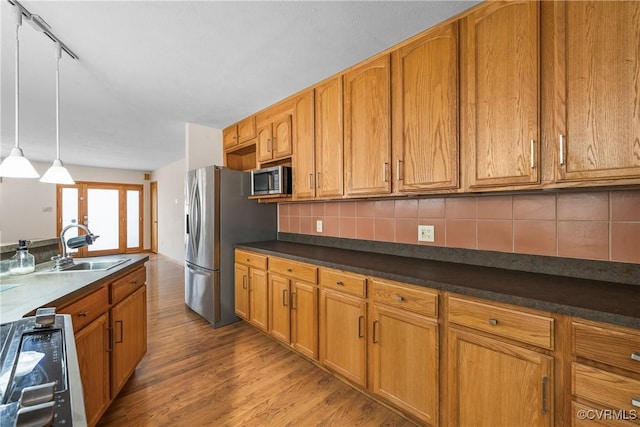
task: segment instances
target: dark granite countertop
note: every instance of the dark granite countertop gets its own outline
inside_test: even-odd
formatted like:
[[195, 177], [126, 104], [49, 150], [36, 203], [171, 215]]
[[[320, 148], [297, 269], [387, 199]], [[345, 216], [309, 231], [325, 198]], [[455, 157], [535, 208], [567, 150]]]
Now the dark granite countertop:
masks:
[[562, 314], [634, 328], [640, 329], [640, 286], [559, 276], [447, 262], [304, 244], [277, 240], [240, 244], [236, 247], [262, 253], [314, 264], [398, 281], [450, 292]]

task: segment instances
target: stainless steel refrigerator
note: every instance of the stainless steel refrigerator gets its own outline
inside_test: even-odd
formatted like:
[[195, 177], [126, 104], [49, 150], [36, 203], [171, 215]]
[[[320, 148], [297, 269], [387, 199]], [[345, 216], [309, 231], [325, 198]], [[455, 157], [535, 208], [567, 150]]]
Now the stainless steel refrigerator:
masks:
[[217, 166], [210, 166], [189, 171], [186, 176], [185, 185], [185, 211], [186, 215], [185, 252], [185, 301], [187, 306], [211, 323], [215, 329], [238, 320], [234, 313], [234, 245], [238, 243], [276, 239], [277, 209], [276, 204], [260, 204], [255, 200], [247, 199], [251, 192], [250, 173], [232, 170]]

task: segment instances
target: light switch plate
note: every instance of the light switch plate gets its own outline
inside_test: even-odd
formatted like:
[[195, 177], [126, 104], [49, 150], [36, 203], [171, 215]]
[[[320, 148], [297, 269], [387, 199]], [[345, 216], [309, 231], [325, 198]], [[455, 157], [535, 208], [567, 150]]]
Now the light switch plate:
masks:
[[434, 226], [432, 225], [419, 225], [418, 228], [418, 241], [423, 242], [434, 242], [435, 240], [435, 233]]
[[316, 232], [321, 233], [322, 233], [323, 229], [323, 225], [322, 220], [317, 220], [316, 223]]

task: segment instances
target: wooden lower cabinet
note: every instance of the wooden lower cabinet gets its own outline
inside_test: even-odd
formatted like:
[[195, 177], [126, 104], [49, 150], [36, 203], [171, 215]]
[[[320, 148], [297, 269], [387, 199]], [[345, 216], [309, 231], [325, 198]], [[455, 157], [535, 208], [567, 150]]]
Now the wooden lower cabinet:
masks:
[[271, 335], [279, 340], [289, 344], [291, 340], [290, 298], [290, 290], [289, 279], [273, 274], [269, 273], [270, 307], [269, 311], [271, 328]]
[[146, 309], [146, 286], [143, 285], [111, 309], [111, 314], [113, 333], [113, 344], [111, 364], [111, 397], [115, 398], [146, 353], [147, 348]]
[[401, 310], [395, 309], [376, 303], [373, 310], [372, 329], [372, 358], [370, 362], [373, 383], [372, 392], [430, 425], [438, 425], [438, 358], [438, 321]]
[[552, 426], [554, 421], [553, 407], [554, 395], [553, 357], [473, 332], [450, 328], [448, 338], [449, 342], [448, 355], [449, 371], [448, 386], [450, 395], [449, 408], [449, 424], [453, 426], [485, 426], [490, 427], [533, 426]]
[[248, 288], [249, 274], [249, 267], [243, 264], [235, 263], [234, 286], [235, 308], [235, 315], [241, 318], [247, 320], [249, 319], [249, 292]]
[[78, 361], [83, 387], [86, 418], [90, 426], [96, 425], [99, 419], [111, 402], [109, 378], [110, 378], [108, 318], [108, 314], [105, 312], [75, 335], [75, 341]]
[[268, 290], [267, 275], [266, 271], [252, 268], [250, 268], [248, 285], [249, 291], [249, 322], [265, 332], [269, 330], [268, 313]]
[[366, 387], [366, 370], [367, 366], [366, 349], [366, 326], [367, 304], [365, 300], [329, 290], [322, 290], [321, 294], [320, 327], [320, 362], [325, 366], [361, 387]]

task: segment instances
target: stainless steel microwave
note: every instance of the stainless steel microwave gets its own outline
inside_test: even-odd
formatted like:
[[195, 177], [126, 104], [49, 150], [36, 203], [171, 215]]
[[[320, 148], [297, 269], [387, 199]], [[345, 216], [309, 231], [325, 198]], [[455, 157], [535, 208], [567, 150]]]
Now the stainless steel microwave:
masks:
[[255, 196], [260, 195], [276, 195], [281, 194], [283, 195], [292, 193], [292, 187], [291, 182], [292, 180], [291, 167], [281, 165], [272, 167], [261, 169], [251, 171], [251, 194]]

